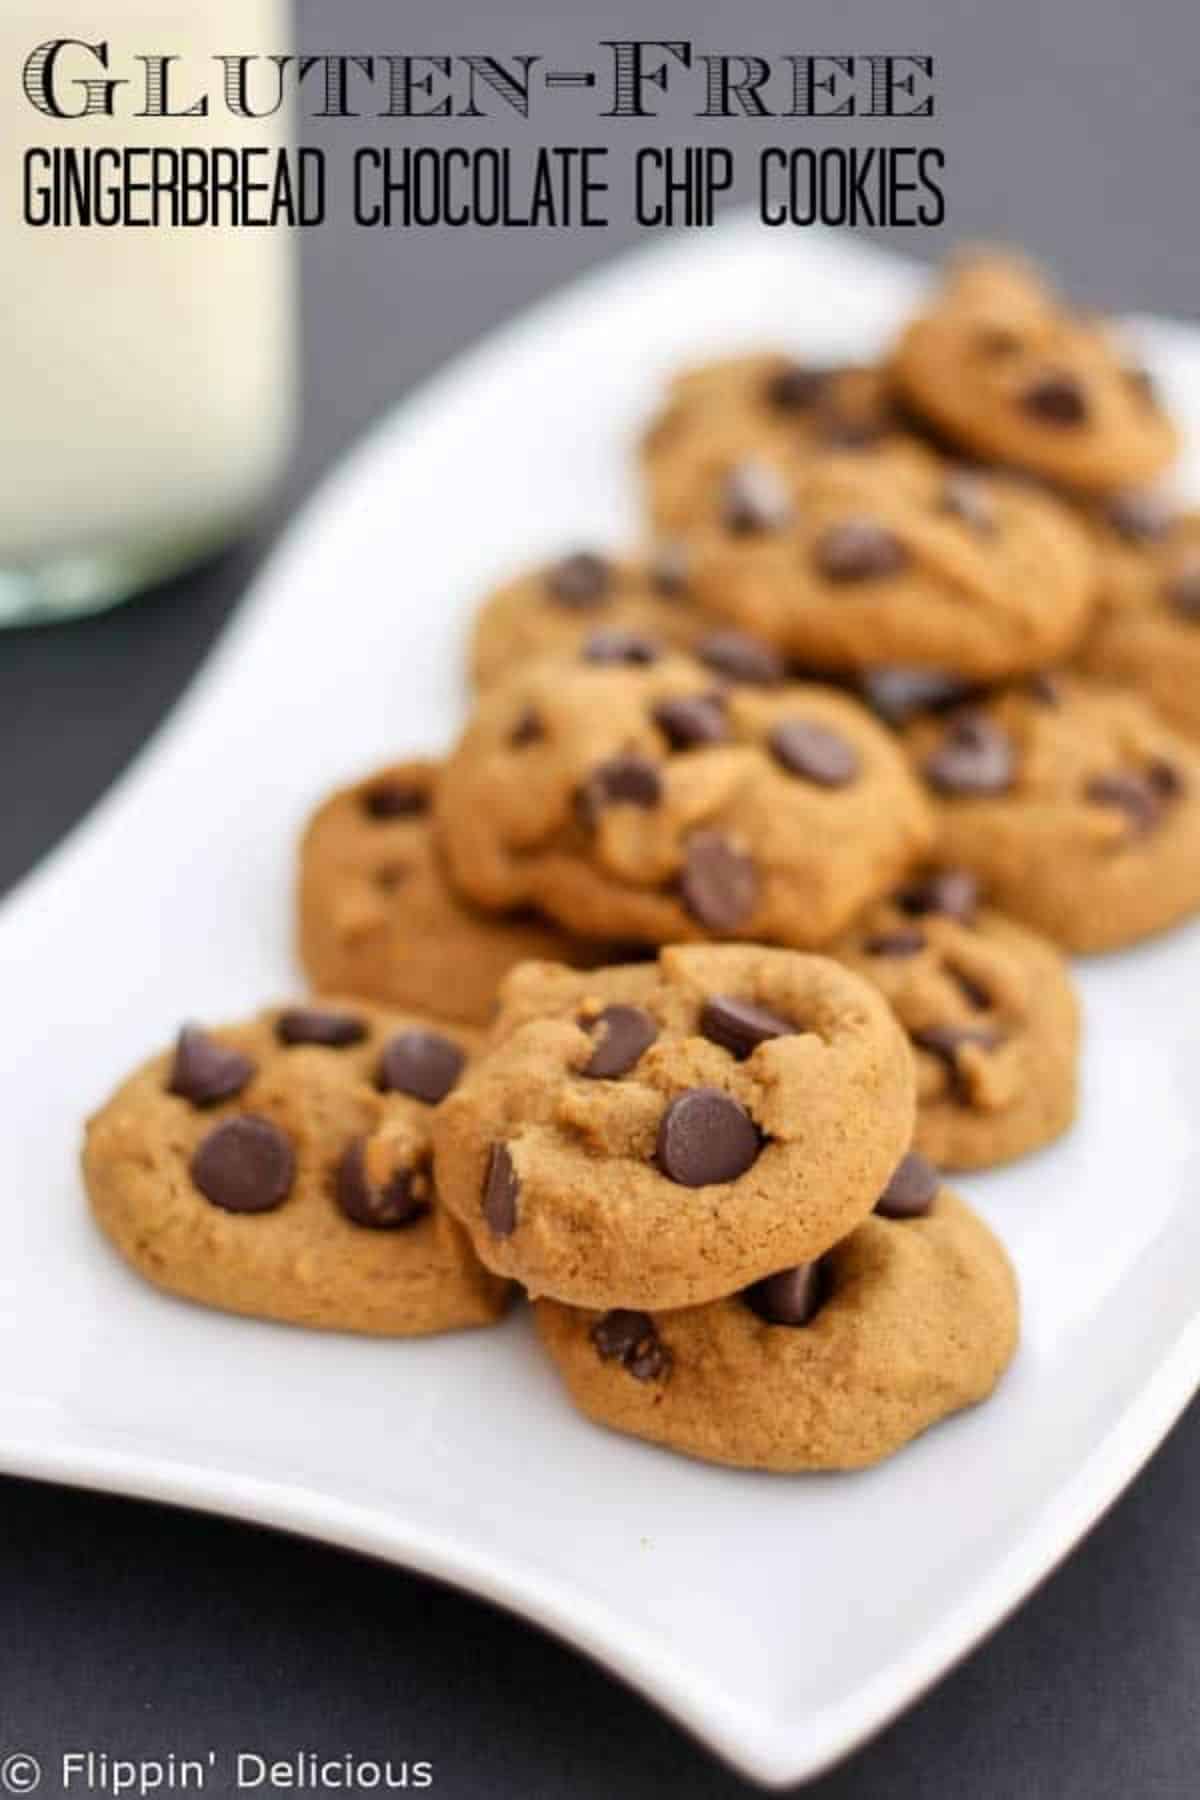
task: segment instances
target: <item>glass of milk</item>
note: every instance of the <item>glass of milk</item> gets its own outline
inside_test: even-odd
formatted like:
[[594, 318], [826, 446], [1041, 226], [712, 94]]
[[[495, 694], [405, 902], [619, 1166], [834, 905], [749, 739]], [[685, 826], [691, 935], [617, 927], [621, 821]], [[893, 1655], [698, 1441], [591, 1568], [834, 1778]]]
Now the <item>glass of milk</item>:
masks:
[[[283, 54], [290, 44], [287, 0], [55, 0], [4, 0], [0, 10], [0, 74], [7, 96], [0, 113], [0, 624], [57, 618], [109, 605], [213, 552], [247, 526], [284, 465], [296, 415], [293, 247], [288, 228], [36, 227], [23, 223], [23, 159], [29, 146], [280, 145], [287, 129], [283, 112], [261, 122], [229, 116], [216, 54]], [[117, 115], [59, 119], [35, 110], [21, 89], [22, 70], [37, 46], [60, 36], [109, 45], [107, 72], [80, 50], [61, 53], [56, 81], [70, 105], [82, 103], [73, 77], [128, 77], [116, 96]], [[181, 107], [208, 93], [208, 117], [137, 118], [144, 101], [140, 55], [178, 54], [171, 71], [171, 104]]]

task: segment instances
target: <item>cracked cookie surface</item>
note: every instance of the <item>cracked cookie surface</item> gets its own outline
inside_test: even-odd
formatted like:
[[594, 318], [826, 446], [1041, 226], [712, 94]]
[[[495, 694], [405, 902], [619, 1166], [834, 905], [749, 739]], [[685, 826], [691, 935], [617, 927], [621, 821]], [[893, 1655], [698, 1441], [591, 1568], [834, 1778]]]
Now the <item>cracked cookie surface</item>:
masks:
[[437, 1103], [460, 1077], [475, 1036], [345, 999], [319, 999], [211, 1030], [186, 1026], [173, 1050], [155, 1057], [130, 1076], [88, 1123], [82, 1163], [92, 1210], [102, 1230], [139, 1274], [166, 1291], [215, 1308], [303, 1325], [399, 1337], [493, 1323], [505, 1309], [510, 1288], [480, 1265], [461, 1226], [439, 1203], [432, 1184], [431, 1123]]
[[987, 1398], [1015, 1353], [1018, 1333], [1018, 1298], [1013, 1270], [1000, 1243], [966, 1204], [942, 1187], [919, 1216], [867, 1218], [824, 1257], [814, 1279], [792, 1269], [751, 1293], [662, 1314], [575, 1309], [546, 1299], [535, 1302], [538, 1333], [578, 1409], [595, 1422], [707, 1461], [780, 1472], [857, 1469], [880, 1461], [944, 1416]]
[[531, 1292], [582, 1304], [677, 1307], [730, 1292], [788, 1263], [815, 1257], [866, 1215], [912, 1138], [914, 1069], [906, 1038], [877, 991], [830, 959], [745, 945], [666, 948], [655, 963], [585, 973], [529, 964], [509, 978], [489, 1044], [434, 1122], [438, 1192], [468, 1230], [488, 1267], [522, 1281]]

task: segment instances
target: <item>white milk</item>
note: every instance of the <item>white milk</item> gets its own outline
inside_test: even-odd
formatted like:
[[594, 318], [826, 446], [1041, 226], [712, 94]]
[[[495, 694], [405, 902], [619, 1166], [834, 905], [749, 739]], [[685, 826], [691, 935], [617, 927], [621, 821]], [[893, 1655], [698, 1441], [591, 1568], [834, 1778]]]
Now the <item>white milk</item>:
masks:
[[[285, 115], [259, 123], [231, 117], [222, 100], [222, 72], [212, 54], [287, 52], [290, 36], [285, 0], [13, 0], [0, 3], [0, 76], [7, 96], [0, 110], [0, 618], [102, 605], [214, 547], [244, 525], [281, 467], [290, 441], [294, 410], [294, 318], [291, 233], [287, 229], [35, 228], [22, 223], [23, 157], [29, 145], [279, 145]], [[34, 109], [20, 89], [21, 69], [36, 46], [57, 36], [109, 43], [109, 75], [134, 78], [117, 93], [117, 118], [53, 119]], [[209, 118], [146, 119], [132, 116], [143, 104], [138, 54], [175, 53], [184, 59], [172, 69], [175, 106], [209, 93]], [[106, 74], [84, 51], [68, 49], [59, 58], [59, 83], [69, 104], [82, 103], [72, 78]]]

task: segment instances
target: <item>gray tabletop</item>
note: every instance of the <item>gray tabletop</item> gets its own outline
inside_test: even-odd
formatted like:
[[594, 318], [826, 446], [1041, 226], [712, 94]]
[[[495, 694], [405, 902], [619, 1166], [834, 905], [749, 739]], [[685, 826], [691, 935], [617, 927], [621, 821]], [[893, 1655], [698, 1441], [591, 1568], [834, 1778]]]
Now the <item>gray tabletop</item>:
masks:
[[[414, 1577], [282, 1537], [132, 1503], [6, 1480], [0, 1489], [0, 1749], [49, 1757], [74, 1746], [130, 1756], [232, 1751], [428, 1758], [441, 1792], [465, 1795], [737, 1794], [744, 1785], [588, 1663], [507, 1616]], [[541, 6], [514, 0], [300, 0], [301, 41], [311, 50], [539, 52], [569, 68], [592, 62], [599, 37], [684, 35], [713, 52], [932, 51], [939, 113], [918, 126], [697, 123], [677, 108], [658, 132], [660, 141], [936, 143], [946, 150], [946, 230], [879, 233], [912, 253], [933, 255], [950, 238], [1015, 235], [1097, 303], [1195, 315], [1199, 290], [1193, 218], [1200, 115], [1195, 76], [1200, 24], [1190, 0], [1014, 0], [991, 9], [945, 0], [748, 0], [734, 9], [696, 0]], [[304, 236], [306, 429], [283, 495], [255, 539], [206, 569], [100, 619], [0, 637], [0, 887], [14, 880], [82, 814], [133, 753], [197, 666], [281, 521], [364, 424], [452, 352], [556, 283], [642, 235], [628, 222], [603, 231], [355, 231], [343, 214]], [[1191, 1495], [1200, 1466], [1200, 1412], [1193, 1408], [1125, 1498], [1026, 1607], [906, 1717], [811, 1791], [832, 1797], [1179, 1797], [1195, 1793], [1200, 1737], [1194, 1678], [1200, 1655], [1200, 1548]], [[584, 114], [571, 137], [630, 155], [629, 131]], [[540, 128], [494, 118], [462, 135], [528, 146]], [[369, 121], [313, 125], [311, 138], [331, 146], [367, 140]], [[429, 129], [391, 122], [388, 141], [429, 142]], [[820, 1654], [796, 1619], [796, 1656]], [[954, 1495], [939, 1497], [953, 1531]]]

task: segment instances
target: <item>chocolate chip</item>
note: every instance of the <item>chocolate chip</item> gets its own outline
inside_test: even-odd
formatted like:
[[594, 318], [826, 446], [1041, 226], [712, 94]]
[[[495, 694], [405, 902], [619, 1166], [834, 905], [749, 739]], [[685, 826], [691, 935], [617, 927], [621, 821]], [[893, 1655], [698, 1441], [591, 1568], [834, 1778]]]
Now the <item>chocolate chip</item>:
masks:
[[1200, 622], [1200, 552], [1194, 552], [1181, 560], [1178, 566], [1167, 578], [1164, 590], [1167, 603], [1176, 614], [1190, 622]]
[[946, 973], [954, 982], [970, 1005], [977, 1010], [987, 1010], [991, 1004], [991, 994], [978, 980], [966, 971], [956, 966], [947, 964]]
[[533, 743], [543, 740], [545, 735], [544, 725], [540, 717], [532, 707], [526, 707], [510, 730], [508, 742], [512, 748], [524, 748]]
[[940, 510], [960, 520], [982, 537], [992, 534], [996, 527], [995, 507], [984, 483], [976, 475], [963, 471], [958, 471], [948, 476], [943, 486], [939, 502]]
[[785, 1036], [796, 1035], [802, 1029], [796, 1023], [768, 1009], [726, 995], [714, 995], [705, 1000], [699, 1022], [703, 1036], [728, 1051], [738, 1060], [745, 1060], [760, 1044]]
[[657, 1022], [644, 1010], [632, 1005], [614, 1004], [604, 1008], [594, 1019], [585, 1021], [586, 1028], [597, 1034], [599, 1040], [590, 1059], [579, 1073], [590, 1078], [615, 1078], [623, 1075], [633, 1068], [644, 1052], [655, 1040], [658, 1034]]
[[363, 805], [369, 817], [380, 821], [403, 817], [418, 816], [427, 812], [430, 805], [430, 791], [427, 783], [396, 779], [375, 782], [363, 791], [362, 798]]
[[715, 1088], [698, 1086], [683, 1093], [670, 1103], [661, 1119], [657, 1138], [656, 1159], [661, 1170], [671, 1181], [692, 1188], [736, 1180], [754, 1164], [762, 1147], [758, 1129], [741, 1103]]
[[885, 723], [898, 728], [922, 712], [943, 710], [957, 705], [970, 696], [972, 689], [962, 678], [939, 671], [904, 667], [887, 667], [866, 671], [859, 679], [859, 690], [863, 699]]
[[612, 569], [607, 559], [593, 552], [581, 551], [568, 556], [557, 563], [545, 574], [546, 585], [553, 599], [559, 604], [570, 609], [589, 610], [604, 604], [609, 599], [612, 582]]
[[686, 590], [689, 572], [689, 556], [686, 546], [679, 542], [667, 542], [657, 546], [650, 559], [649, 578], [652, 586], [659, 595], [669, 598], [676, 598]]
[[1022, 339], [1016, 332], [1009, 328], [996, 325], [987, 325], [978, 329], [974, 339], [976, 350], [981, 354], [989, 358], [1000, 358], [1013, 354], [1021, 348]]
[[869, 955], [887, 958], [904, 958], [918, 954], [925, 948], [927, 941], [924, 933], [916, 929], [901, 929], [868, 937], [863, 946]]
[[801, 1327], [809, 1323], [821, 1307], [825, 1285], [821, 1263], [814, 1261], [783, 1270], [752, 1285], [742, 1294], [746, 1304], [766, 1323], [785, 1327]]
[[769, 378], [766, 389], [766, 398], [769, 405], [783, 411], [802, 411], [810, 409], [828, 388], [830, 376], [827, 370], [798, 363], [790, 363], [775, 371]]
[[850, 583], [888, 578], [903, 570], [909, 561], [909, 554], [905, 546], [892, 530], [871, 518], [855, 518], [827, 527], [814, 545], [814, 557], [819, 570], [829, 580], [839, 583]]
[[582, 660], [589, 663], [604, 665], [648, 666], [656, 662], [661, 654], [660, 647], [647, 637], [631, 631], [615, 629], [594, 632], [585, 642], [581, 652]]
[[414, 1223], [429, 1211], [428, 1176], [424, 1177], [423, 1192], [414, 1191], [420, 1186], [413, 1170], [401, 1168], [381, 1187], [371, 1180], [366, 1167], [366, 1139], [361, 1137], [351, 1142], [339, 1163], [335, 1183], [335, 1196], [339, 1207], [345, 1216], [358, 1225], [378, 1229], [394, 1229]]
[[1105, 502], [1103, 510], [1108, 523], [1120, 536], [1133, 543], [1158, 542], [1167, 535], [1173, 522], [1173, 509], [1162, 495], [1151, 491], [1135, 490], [1113, 496]]
[[184, 1026], [179, 1035], [167, 1084], [168, 1091], [198, 1106], [207, 1106], [232, 1097], [243, 1089], [255, 1073], [255, 1063], [241, 1052], [218, 1043], [196, 1026]]
[[977, 879], [968, 870], [949, 869], [931, 872], [903, 888], [895, 898], [902, 911], [914, 916], [939, 915], [949, 917], [967, 925], [973, 921], [978, 907], [979, 891]]
[[1042, 671], [1027, 677], [1026, 689], [1032, 698], [1044, 707], [1058, 707], [1062, 702], [1064, 695], [1063, 685], [1060, 677], [1050, 672]]
[[394, 893], [407, 879], [411, 871], [407, 865], [399, 862], [389, 862], [378, 866], [373, 872], [372, 879], [376, 887], [383, 893]]
[[1085, 789], [1086, 798], [1095, 804], [1117, 810], [1125, 816], [1131, 836], [1141, 836], [1153, 829], [1160, 821], [1168, 793], [1150, 771], [1118, 769], [1091, 779]]
[[673, 1360], [670, 1352], [659, 1338], [654, 1320], [647, 1313], [625, 1309], [613, 1309], [602, 1316], [591, 1328], [588, 1335], [602, 1360], [619, 1360], [624, 1368], [641, 1381], [659, 1379], [669, 1372]]
[[859, 771], [860, 761], [857, 749], [838, 733], [822, 725], [801, 719], [786, 719], [777, 723], [769, 733], [768, 745], [774, 759], [790, 773], [825, 787], [841, 787], [852, 781]]
[[1007, 733], [985, 714], [965, 710], [953, 718], [936, 750], [924, 762], [924, 773], [928, 782], [941, 792], [952, 795], [989, 796], [1006, 791], [1012, 784], [1016, 760], [1014, 747]]
[[191, 1159], [190, 1170], [194, 1184], [212, 1204], [233, 1213], [258, 1213], [279, 1207], [289, 1194], [296, 1170], [293, 1148], [284, 1133], [270, 1121], [251, 1114], [224, 1120], [201, 1141]]
[[717, 631], [705, 635], [694, 647], [694, 655], [706, 666], [736, 683], [768, 686], [777, 685], [786, 680], [788, 672], [786, 662], [774, 649], [747, 635], [733, 631]]
[[403, 1093], [431, 1105], [439, 1104], [457, 1083], [466, 1061], [465, 1054], [457, 1044], [440, 1034], [420, 1029], [410, 1029], [398, 1033], [387, 1042], [382, 1053], [378, 1083], [382, 1091]]
[[310, 1009], [295, 1008], [283, 1012], [276, 1021], [275, 1032], [277, 1039], [285, 1045], [314, 1045], [339, 1048], [361, 1042], [367, 1035], [366, 1023], [356, 1015]]
[[485, 1173], [481, 1202], [482, 1215], [494, 1236], [501, 1237], [511, 1236], [517, 1224], [517, 1207], [520, 1185], [509, 1150], [504, 1143], [498, 1142], [491, 1146]]
[[792, 506], [787, 484], [774, 468], [761, 462], [745, 461], [734, 466], [725, 477], [722, 499], [723, 520], [728, 529], [739, 534], [769, 532], [781, 529], [790, 521]]
[[1073, 427], [1085, 423], [1089, 410], [1086, 395], [1079, 381], [1070, 373], [1056, 372], [1042, 376], [1023, 391], [1020, 397], [1020, 405], [1025, 412], [1040, 422], [1059, 427]]
[[936, 1025], [913, 1030], [910, 1035], [914, 1045], [939, 1058], [947, 1068], [956, 1091], [962, 1097], [961, 1071], [959, 1064], [959, 1053], [964, 1047], [973, 1046], [986, 1050], [995, 1049], [1002, 1041], [1002, 1035], [993, 1028], [950, 1025]]
[[897, 1219], [917, 1217], [927, 1213], [940, 1187], [939, 1171], [919, 1152], [913, 1151], [905, 1156], [895, 1170], [874, 1209], [876, 1213], [886, 1218]]
[[622, 803], [647, 808], [655, 807], [662, 798], [662, 782], [658, 767], [647, 757], [637, 752], [624, 752], [596, 767], [576, 794], [576, 810], [581, 823], [588, 829], [594, 829], [601, 813], [609, 806]]
[[720, 696], [716, 694], [671, 697], [658, 703], [652, 710], [653, 720], [663, 732], [673, 749], [682, 750], [720, 743], [728, 740], [729, 730]]
[[681, 892], [684, 905], [692, 917], [711, 931], [731, 931], [746, 921], [753, 912], [758, 901], [758, 878], [754, 863], [716, 830], [700, 830], [688, 840], [681, 880]]

